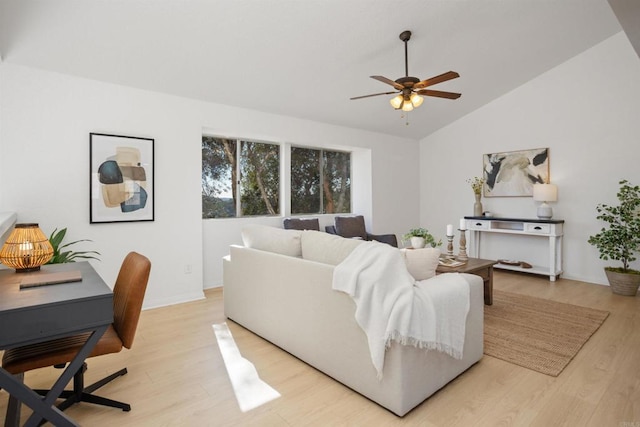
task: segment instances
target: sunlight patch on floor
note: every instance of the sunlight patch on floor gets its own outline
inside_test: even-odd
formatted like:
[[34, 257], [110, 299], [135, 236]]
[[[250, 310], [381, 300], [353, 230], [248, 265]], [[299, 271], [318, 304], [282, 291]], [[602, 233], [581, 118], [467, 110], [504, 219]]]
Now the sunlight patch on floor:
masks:
[[239, 406], [242, 412], [248, 411], [277, 398], [281, 395], [266, 383], [260, 379], [254, 365], [242, 356], [226, 323], [212, 325], [217, 339], [219, 348], [229, 376]]

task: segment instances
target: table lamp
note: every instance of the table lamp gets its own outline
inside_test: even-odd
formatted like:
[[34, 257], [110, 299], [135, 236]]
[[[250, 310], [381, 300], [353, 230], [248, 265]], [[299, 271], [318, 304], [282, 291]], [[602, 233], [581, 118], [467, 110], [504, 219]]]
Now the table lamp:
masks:
[[4, 264], [15, 269], [17, 273], [28, 272], [40, 270], [40, 266], [48, 262], [52, 257], [54, 253], [53, 248], [48, 239], [40, 229], [37, 223], [23, 223], [16, 224], [14, 229], [5, 242], [0, 252], [0, 263]]
[[545, 184], [534, 184], [533, 189], [533, 199], [536, 201], [541, 201], [542, 203], [537, 210], [537, 214], [538, 218], [547, 220], [552, 218], [553, 212], [551, 207], [546, 202], [553, 202], [557, 201], [557, 186], [554, 184], [547, 183]]

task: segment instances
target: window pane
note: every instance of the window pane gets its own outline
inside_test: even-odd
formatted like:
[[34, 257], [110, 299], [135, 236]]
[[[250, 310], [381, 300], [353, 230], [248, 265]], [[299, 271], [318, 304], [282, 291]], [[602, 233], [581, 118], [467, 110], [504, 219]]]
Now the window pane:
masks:
[[203, 136], [202, 141], [202, 218], [219, 218], [236, 216], [235, 200], [237, 176], [236, 163], [236, 141], [222, 138]]
[[240, 182], [241, 188], [241, 208], [243, 216], [262, 215], [279, 215], [279, 171], [280, 167], [279, 152], [279, 145], [241, 141], [241, 157], [240, 162], [241, 178]]
[[349, 213], [351, 209], [350, 190], [350, 153], [327, 151], [323, 151], [323, 197], [324, 213]]
[[291, 214], [321, 213], [320, 204], [320, 150], [307, 149], [296, 147], [291, 147]]

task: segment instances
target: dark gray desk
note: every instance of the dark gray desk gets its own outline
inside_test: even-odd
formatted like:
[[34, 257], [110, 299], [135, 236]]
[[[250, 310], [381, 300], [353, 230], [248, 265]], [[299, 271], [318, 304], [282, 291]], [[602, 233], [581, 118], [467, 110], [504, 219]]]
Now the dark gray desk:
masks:
[[[44, 399], [6, 371], [0, 368], [0, 388], [4, 389], [34, 410], [34, 414], [27, 420], [25, 426], [37, 425], [43, 417], [57, 426], [77, 426], [72, 420], [54, 406], [56, 399], [67, 385], [113, 320], [113, 293], [88, 262], [73, 263], [43, 266], [40, 272], [24, 273], [18, 274], [12, 270], [0, 270], [0, 349], [6, 349], [90, 331], [93, 333], [75, 358], [67, 367], [53, 386], [50, 392]], [[83, 281], [21, 289], [19, 285], [22, 277], [49, 272], [68, 271], [81, 271]]]

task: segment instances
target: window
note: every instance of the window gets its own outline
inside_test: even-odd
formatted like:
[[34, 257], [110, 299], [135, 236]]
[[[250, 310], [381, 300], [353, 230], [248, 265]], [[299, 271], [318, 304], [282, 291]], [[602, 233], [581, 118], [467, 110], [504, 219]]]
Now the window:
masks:
[[277, 215], [280, 211], [279, 189], [280, 145], [208, 136], [203, 136], [202, 143], [202, 218], [218, 218], [259, 215]]
[[351, 209], [350, 184], [350, 153], [297, 147], [291, 147], [291, 214], [331, 213], [349, 213]]
[[[280, 156], [281, 146], [277, 144], [211, 136], [202, 136], [202, 218], [226, 218], [233, 217], [279, 215], [282, 202], [280, 196]], [[347, 152], [334, 151], [296, 147], [291, 147], [291, 169], [284, 172], [291, 183], [291, 214], [349, 213], [351, 209], [351, 155]]]
[[242, 141], [240, 158], [241, 172], [240, 186], [241, 194], [241, 215], [245, 216], [254, 215], [279, 215], [279, 191], [280, 145]]

